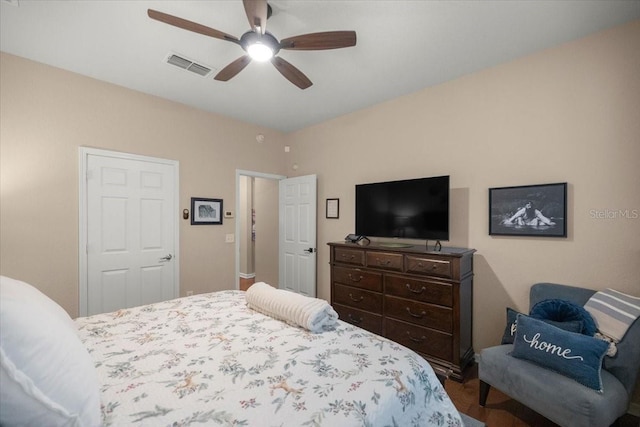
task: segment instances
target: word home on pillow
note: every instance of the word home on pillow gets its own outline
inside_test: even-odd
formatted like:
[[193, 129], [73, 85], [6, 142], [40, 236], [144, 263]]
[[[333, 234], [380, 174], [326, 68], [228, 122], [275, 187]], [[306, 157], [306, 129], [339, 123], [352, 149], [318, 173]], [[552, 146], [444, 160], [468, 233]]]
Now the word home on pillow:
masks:
[[601, 340], [581, 334], [565, 331], [547, 323], [527, 316], [518, 315], [516, 336], [511, 354], [514, 357], [528, 360], [572, 379], [600, 393], [603, 391], [601, 373], [602, 361], [608, 348], [608, 344]]

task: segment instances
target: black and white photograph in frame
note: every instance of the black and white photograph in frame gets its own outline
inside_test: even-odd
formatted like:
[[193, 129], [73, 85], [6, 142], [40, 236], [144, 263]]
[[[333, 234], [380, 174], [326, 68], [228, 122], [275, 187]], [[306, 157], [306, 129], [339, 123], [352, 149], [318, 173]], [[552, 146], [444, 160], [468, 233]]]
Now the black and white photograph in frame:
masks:
[[489, 188], [489, 235], [526, 236], [555, 237], [567, 237], [567, 183], [546, 184], [493, 188]]
[[223, 218], [223, 199], [195, 198], [195, 197], [191, 199], [191, 225], [217, 225], [222, 224]]

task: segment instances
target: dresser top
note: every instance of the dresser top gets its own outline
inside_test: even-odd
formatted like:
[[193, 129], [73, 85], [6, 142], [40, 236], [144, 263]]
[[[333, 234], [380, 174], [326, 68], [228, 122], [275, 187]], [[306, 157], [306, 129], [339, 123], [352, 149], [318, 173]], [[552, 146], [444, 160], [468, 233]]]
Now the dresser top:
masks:
[[411, 254], [425, 254], [436, 255], [461, 256], [472, 254], [477, 250], [468, 248], [446, 247], [444, 245], [440, 251], [436, 250], [430, 245], [428, 249], [425, 245], [414, 245], [402, 243], [386, 242], [372, 242], [360, 241], [359, 243], [339, 242], [329, 242], [328, 245], [331, 246], [358, 249], [362, 249], [380, 251], [390, 251]]

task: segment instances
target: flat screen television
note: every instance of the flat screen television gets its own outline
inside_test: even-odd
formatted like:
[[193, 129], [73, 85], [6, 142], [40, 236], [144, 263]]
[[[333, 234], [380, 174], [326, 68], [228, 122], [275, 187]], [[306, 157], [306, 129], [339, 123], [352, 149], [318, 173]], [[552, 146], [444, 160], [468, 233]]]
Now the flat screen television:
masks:
[[449, 240], [449, 176], [440, 176], [396, 181], [362, 184], [356, 185], [356, 234], [368, 237], [385, 237], [436, 240]]

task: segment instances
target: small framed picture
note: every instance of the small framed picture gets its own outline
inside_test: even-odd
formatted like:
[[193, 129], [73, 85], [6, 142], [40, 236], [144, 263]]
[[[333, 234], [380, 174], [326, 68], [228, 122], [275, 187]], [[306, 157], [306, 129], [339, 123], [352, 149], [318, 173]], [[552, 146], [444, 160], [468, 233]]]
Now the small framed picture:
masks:
[[556, 237], [567, 237], [567, 183], [531, 185], [512, 187], [489, 188], [489, 235]]
[[218, 225], [223, 223], [223, 199], [214, 199], [193, 197], [191, 200], [191, 225]]
[[326, 218], [329, 219], [338, 219], [339, 217], [339, 199], [337, 198], [333, 198], [329, 199], [326, 199]]

